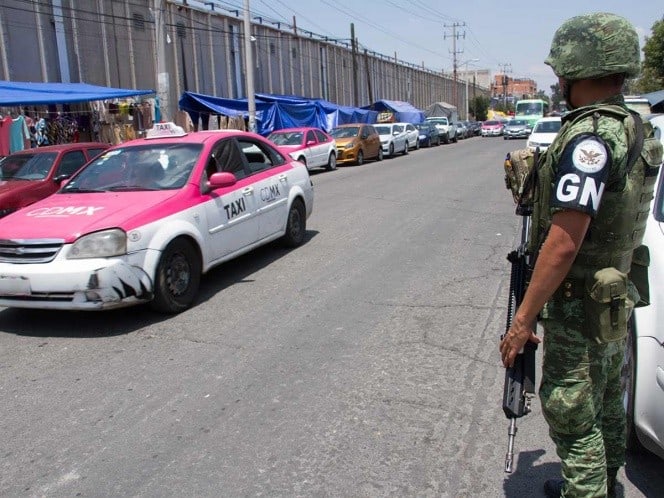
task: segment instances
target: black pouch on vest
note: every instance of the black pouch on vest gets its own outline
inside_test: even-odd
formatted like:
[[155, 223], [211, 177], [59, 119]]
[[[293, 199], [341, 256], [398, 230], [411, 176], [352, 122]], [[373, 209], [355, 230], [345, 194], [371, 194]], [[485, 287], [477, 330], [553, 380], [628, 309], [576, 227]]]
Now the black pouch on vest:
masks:
[[649, 248], [645, 245], [641, 245], [635, 249], [633, 253], [632, 264], [630, 269], [629, 278], [636, 288], [639, 294], [639, 300], [635, 303], [635, 307], [642, 307], [650, 305], [649, 289], [648, 270], [650, 262]]
[[611, 342], [623, 339], [627, 333], [627, 313], [626, 304], [628, 284], [628, 276], [613, 267], [609, 267], [586, 275], [585, 290], [583, 301], [585, 314], [584, 332], [587, 338], [599, 344]]

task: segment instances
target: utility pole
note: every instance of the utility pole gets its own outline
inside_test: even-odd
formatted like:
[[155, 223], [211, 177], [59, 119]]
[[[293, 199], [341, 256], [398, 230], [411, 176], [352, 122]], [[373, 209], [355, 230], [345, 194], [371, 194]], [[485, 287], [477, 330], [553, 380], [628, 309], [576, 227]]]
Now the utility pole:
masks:
[[[451, 36], [453, 44], [452, 54], [453, 58], [453, 96], [455, 107], [459, 108], [457, 81], [458, 77], [457, 72], [458, 63], [457, 60], [457, 56], [464, 52], [461, 50], [457, 51], [456, 45], [456, 41], [461, 37], [465, 39], [465, 30], [461, 34], [457, 32], [457, 28], [465, 27], [465, 23], [458, 23], [456, 22], [451, 25], [444, 25], [445, 29], [452, 28], [452, 34]], [[447, 39], [448, 37], [447, 33], [444, 33], [444, 39]]]
[[358, 80], [357, 67], [358, 69], [357, 56], [357, 41], [355, 37], [355, 32], [354, 23], [351, 23], [350, 26], [351, 38], [352, 58], [353, 98], [353, 102], [355, 107], [359, 107], [359, 99]]
[[364, 52], [364, 56], [367, 76], [368, 94], [368, 98], [370, 103], [374, 102], [373, 98], [372, 85], [372, 77], [369, 57], [368, 56], [368, 51], [365, 47]]
[[507, 109], [507, 89], [509, 80], [507, 74], [512, 72], [511, 63], [502, 63], [498, 65], [501, 67], [501, 82], [503, 89], [503, 104], [505, 109]]
[[256, 133], [256, 109], [254, 89], [253, 49], [251, 39], [251, 25], [249, 0], [244, 0], [244, 33], [245, 55], [245, 69], [248, 105], [248, 129], [252, 132]]
[[157, 50], [156, 58], [157, 82], [157, 95], [159, 99], [159, 106], [162, 120], [167, 122], [171, 120], [169, 96], [170, 94], [170, 76], [167, 67], [166, 54], [167, 34], [165, 28], [164, 14], [165, 14], [164, 0], [154, 0], [155, 39]]

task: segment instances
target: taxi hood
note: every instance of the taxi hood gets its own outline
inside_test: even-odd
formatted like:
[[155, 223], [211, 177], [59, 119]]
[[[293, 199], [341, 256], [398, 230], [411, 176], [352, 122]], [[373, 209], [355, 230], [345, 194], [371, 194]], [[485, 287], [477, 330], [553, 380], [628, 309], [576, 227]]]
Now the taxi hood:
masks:
[[176, 210], [175, 203], [166, 201], [181, 194], [181, 190], [161, 191], [111, 192], [98, 193], [54, 194], [1, 219], [0, 220], [0, 239], [27, 239], [44, 238], [63, 239], [67, 242], [72, 242], [84, 234], [111, 228], [121, 228], [126, 231], [167, 216]]

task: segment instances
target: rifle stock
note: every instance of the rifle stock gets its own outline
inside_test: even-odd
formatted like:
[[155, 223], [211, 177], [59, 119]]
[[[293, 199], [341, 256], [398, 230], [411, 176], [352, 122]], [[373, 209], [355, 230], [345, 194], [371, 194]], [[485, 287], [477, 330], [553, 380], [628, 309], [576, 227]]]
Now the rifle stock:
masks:
[[[505, 472], [512, 473], [512, 468], [515, 436], [517, 431], [516, 419], [528, 414], [531, 410], [530, 402], [535, 393], [535, 353], [538, 345], [529, 341], [517, 355], [513, 366], [506, 369], [503, 396], [503, 410], [510, 423], [508, 431], [508, 448], [505, 461]], [[522, 227], [521, 242], [519, 246], [508, 254], [507, 258], [511, 265], [511, 270], [506, 327], [505, 332], [509, 330], [515, 313], [522, 301], [525, 294], [532, 266], [532, 256], [528, 251], [528, 236], [530, 229], [530, 221], [531, 209], [521, 207], [516, 211], [522, 218]], [[535, 331], [536, 322], [532, 326]]]

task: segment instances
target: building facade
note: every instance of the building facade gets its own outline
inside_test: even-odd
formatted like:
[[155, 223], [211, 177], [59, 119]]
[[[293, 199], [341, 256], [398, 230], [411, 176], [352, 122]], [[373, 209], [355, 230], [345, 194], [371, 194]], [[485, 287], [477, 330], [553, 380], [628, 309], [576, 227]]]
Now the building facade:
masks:
[[[184, 91], [229, 98], [243, 98], [247, 96], [243, 11], [222, 9], [224, 2], [197, 2], [190, 0], [3, 0], [0, 6], [0, 79], [9, 81], [80, 82], [111, 87], [159, 90], [165, 117], [177, 111], [177, 101]], [[293, 19], [293, 25], [254, 17], [251, 23], [251, 40], [255, 92], [322, 98], [338, 104], [361, 107], [382, 99], [408, 102], [422, 109], [437, 101], [452, 103], [463, 114], [467, 98], [465, 81], [452, 79], [439, 72], [392, 57], [355, 47], [349, 41], [335, 40], [298, 28]], [[472, 91], [488, 95], [488, 88], [478, 86]]]

